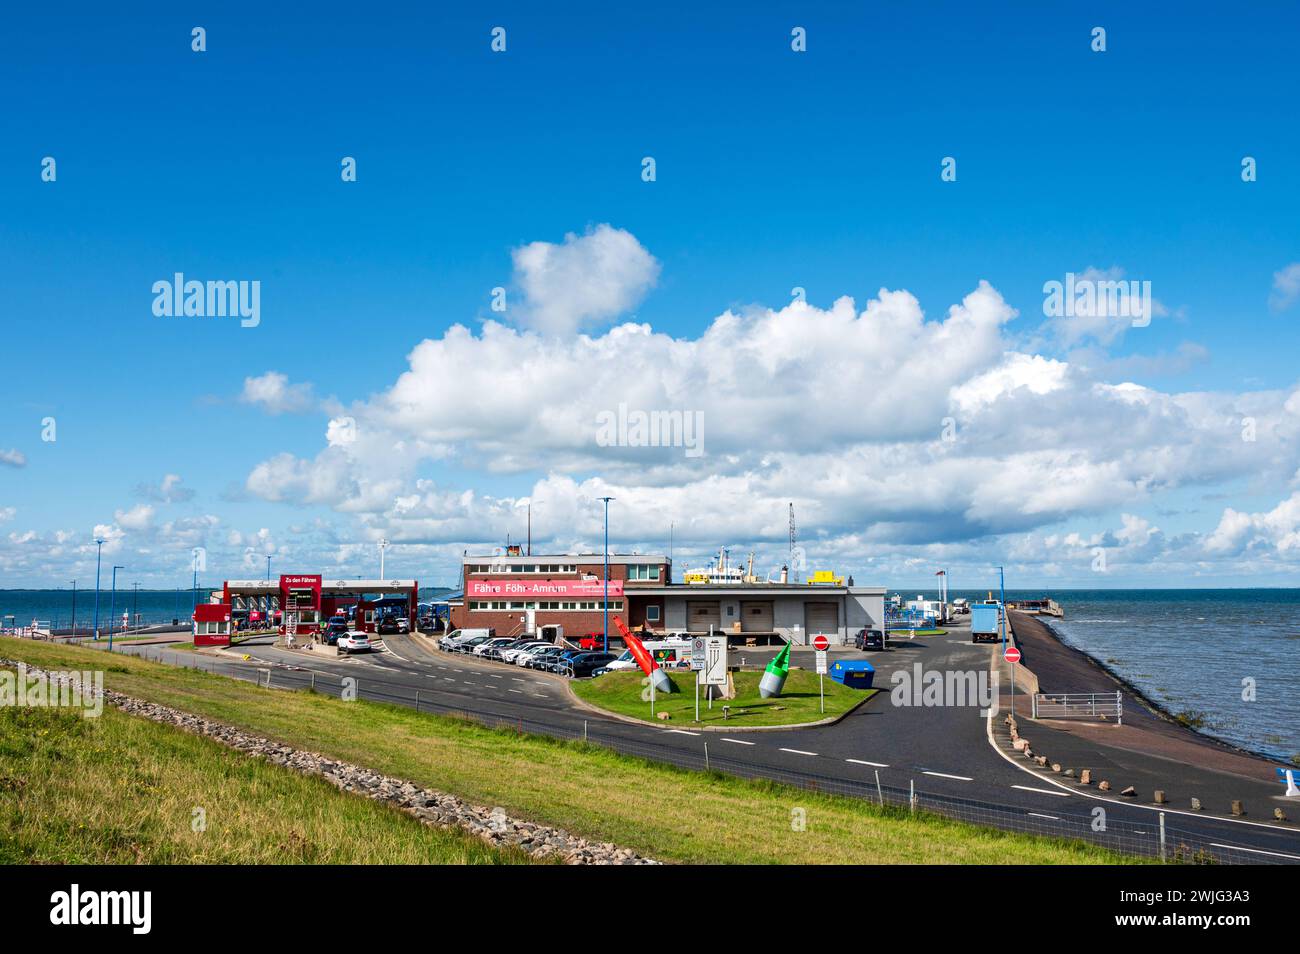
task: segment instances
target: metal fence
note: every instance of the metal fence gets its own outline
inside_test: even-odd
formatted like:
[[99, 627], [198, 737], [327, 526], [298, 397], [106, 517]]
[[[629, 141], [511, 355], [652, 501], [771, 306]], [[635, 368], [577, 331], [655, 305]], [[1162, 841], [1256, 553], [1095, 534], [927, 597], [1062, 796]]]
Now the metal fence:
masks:
[[1032, 697], [1032, 718], [1102, 718], [1113, 719], [1122, 725], [1123, 704], [1121, 691], [1110, 693], [1035, 693]]
[[734, 759], [709, 744], [708, 732], [700, 735], [698, 749], [682, 748], [680, 735], [675, 746], [632, 740], [603, 731], [610, 724], [575, 715], [571, 725], [501, 715], [466, 703], [448, 704], [416, 688], [368, 678], [326, 679], [314, 673], [279, 664], [238, 672], [223, 671], [230, 661], [163, 647], [133, 647], [130, 655], [257, 683], [261, 687], [291, 690], [309, 689], [338, 698], [349, 692], [353, 698], [405, 706], [421, 712], [470, 720], [483, 726], [595, 745], [629, 756], [690, 769], [779, 784], [811, 794], [844, 796], [864, 800], [893, 815], [923, 812], [1004, 831], [1073, 840], [1081, 844], [1168, 863], [1195, 864], [1288, 864], [1300, 861], [1300, 854], [1271, 853], [1180, 827], [1160, 812], [1152, 812], [1150, 821], [1141, 823], [1063, 810], [1043, 812], [917, 789], [914, 778], [907, 788], [882, 784], [878, 770], [863, 766], [860, 780], [829, 776], [813, 771], [794, 771]]

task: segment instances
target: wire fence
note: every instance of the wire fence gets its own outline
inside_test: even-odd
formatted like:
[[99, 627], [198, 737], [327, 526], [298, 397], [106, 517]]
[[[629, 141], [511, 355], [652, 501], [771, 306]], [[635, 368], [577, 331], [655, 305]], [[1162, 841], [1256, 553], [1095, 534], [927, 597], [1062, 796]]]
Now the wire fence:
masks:
[[891, 812], [924, 813], [1010, 832], [1072, 840], [1131, 856], [1178, 864], [1293, 864], [1300, 861], [1300, 851], [1267, 850], [1234, 843], [1232, 839], [1179, 827], [1176, 815], [1152, 811], [1149, 823], [1112, 818], [1101, 804], [1086, 813], [1063, 810], [1039, 811], [917, 789], [913, 779], [907, 789], [882, 783], [877, 769], [863, 765], [861, 778], [848, 778], [809, 771], [795, 771], [730, 757], [705, 732], [696, 737], [700, 748], [684, 748], [682, 736], [675, 736], [675, 744], [658, 744], [630, 739], [607, 730], [618, 725], [568, 712], [546, 722], [515, 715], [508, 716], [464, 702], [440, 701], [433, 686], [426, 690], [367, 677], [324, 678], [313, 672], [279, 663], [242, 671], [225, 660], [159, 646], [130, 647], [134, 656], [252, 682], [267, 688], [294, 690], [310, 689], [323, 694], [400, 705], [431, 714], [469, 719], [486, 726], [601, 746], [621, 754], [691, 770], [717, 772], [738, 777], [775, 783], [819, 794], [844, 796], [865, 800]]

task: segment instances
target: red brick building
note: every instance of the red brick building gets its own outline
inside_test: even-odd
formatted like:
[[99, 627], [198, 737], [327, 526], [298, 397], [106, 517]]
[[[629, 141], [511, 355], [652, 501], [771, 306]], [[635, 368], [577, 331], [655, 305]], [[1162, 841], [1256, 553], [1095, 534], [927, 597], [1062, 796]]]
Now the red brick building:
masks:
[[[579, 638], [591, 633], [603, 632], [606, 558], [601, 554], [561, 555], [512, 555], [468, 556], [463, 560], [464, 603], [451, 609], [451, 628], [488, 628], [503, 636], [536, 632], [539, 626], [561, 624], [566, 638]], [[608, 595], [611, 636], [618, 632], [611, 619], [618, 615], [631, 628], [662, 629], [665, 603], [661, 594], [638, 593], [638, 589], [662, 588], [671, 578], [671, 564], [666, 556], [643, 554], [612, 554], [608, 557], [609, 575]]]

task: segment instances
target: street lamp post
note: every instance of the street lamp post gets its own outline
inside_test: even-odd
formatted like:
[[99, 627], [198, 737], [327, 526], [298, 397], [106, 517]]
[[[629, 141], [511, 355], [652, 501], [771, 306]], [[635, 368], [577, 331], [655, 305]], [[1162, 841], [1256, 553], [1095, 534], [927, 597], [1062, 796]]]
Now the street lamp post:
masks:
[[267, 562], [267, 574], [268, 592], [265, 597], [263, 627], [269, 629], [272, 617], [271, 614], [271, 596], [269, 591], [269, 587], [271, 582], [271, 567], [272, 555], [268, 554], [266, 558]]
[[93, 633], [93, 638], [97, 641], [99, 638], [99, 631], [98, 627], [99, 613], [100, 574], [102, 555], [102, 546], [106, 540], [97, 537], [94, 542], [97, 544], [97, 559]]
[[76, 633], [76, 587], [77, 585], [76, 580], [72, 580], [72, 597], [71, 620], [71, 634], [75, 639]]
[[1000, 585], [1000, 632], [1002, 644], [1002, 651], [1005, 656], [1006, 650], [1006, 608], [1005, 593], [1004, 568], [999, 565]]
[[134, 626], [138, 628], [139, 624], [138, 603], [138, 595], [139, 581], [133, 582], [133, 597], [132, 620]]
[[115, 592], [116, 571], [125, 567], [115, 564], [112, 568], [112, 584], [109, 625], [109, 640], [108, 649], [111, 653], [113, 645], [113, 627], [115, 612]]
[[385, 578], [385, 567], [384, 560], [386, 548], [389, 546], [389, 542], [385, 539], [381, 539], [378, 544], [380, 552], [380, 579], [382, 582]]
[[603, 624], [604, 652], [608, 653], [609, 646], [608, 619], [609, 548], [608, 525], [608, 518], [609, 502], [614, 498], [606, 496], [601, 498], [604, 503], [604, 565]]

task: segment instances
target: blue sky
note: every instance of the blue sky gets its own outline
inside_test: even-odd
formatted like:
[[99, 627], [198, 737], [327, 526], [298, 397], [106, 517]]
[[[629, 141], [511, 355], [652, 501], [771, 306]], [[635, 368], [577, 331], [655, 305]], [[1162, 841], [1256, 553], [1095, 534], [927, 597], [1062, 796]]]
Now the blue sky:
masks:
[[[806, 421], [777, 415], [767, 436], [731, 448], [721, 421], [722, 455], [688, 473], [658, 457], [631, 468], [501, 429], [532, 464], [494, 464], [490, 419], [468, 437], [450, 428], [383, 436], [406, 447], [423, 433], [441, 446], [385, 473], [381, 451], [351, 463], [395, 500], [427, 480], [452, 497], [469, 490], [498, 503], [442, 515], [426, 500], [419, 525], [343, 489], [271, 500], [248, 485], [255, 468], [282, 453], [316, 468], [329, 418], [347, 413], [375, 423], [413, 348], [460, 322], [479, 335], [496, 285], [520, 304], [502, 320], [520, 332], [543, 303], [527, 295], [512, 250], [609, 226], [631, 236], [656, 264], [654, 278], [622, 308], [565, 331], [599, 336], [628, 320], [680, 341], [698, 341], [721, 313], [784, 308], [795, 285], [822, 311], [847, 294], [861, 311], [881, 288], [910, 292], [932, 323], [986, 280], [1019, 316], [999, 325], [1006, 349], [1089, 368], [1088, 381], [1133, 382], [1165, 397], [1209, 390], [1226, 396], [1214, 411], [1260, 405], [1274, 441], [1257, 467], [1153, 464], [1154, 481], [1127, 452], [1126, 486], [1024, 517], [989, 517], [984, 534], [950, 533], [954, 515], [920, 507], [934, 533], [867, 531], [869, 525], [905, 522], [907, 507], [822, 507], [813, 489], [795, 499], [827, 561], [904, 586], [948, 561], [976, 568], [1022, 552], [1019, 583], [1097, 585], [1088, 537], [1131, 571], [1101, 582], [1185, 583], [1191, 567], [1232, 584], [1293, 580], [1290, 509], [1297, 459], [1286, 399], [1296, 390], [1297, 306], [1269, 302], [1277, 275], [1300, 258], [1294, 6], [1043, 4], [700, 5], [661, 3], [637, 10], [507, 3], [484, 11], [324, 4], [289, 15], [251, 4], [141, 6], [126, 15], [90, 5], [14, 11], [0, 44], [6, 135], [0, 154], [0, 256], [7, 322], [0, 446], [26, 463], [0, 468], [0, 585], [35, 585], [85, 571], [94, 527], [117, 527], [121, 561], [163, 586], [188, 574], [190, 545], [206, 545], [216, 578], [270, 549], [284, 567], [369, 568], [378, 534], [402, 541], [389, 555], [408, 574], [445, 582], [456, 555], [524, 528], [500, 514], [554, 474], [574, 481], [555, 546], [595, 544], [582, 504], [601, 480], [623, 489], [625, 543], [660, 548], [667, 514], [688, 554], [724, 545], [779, 555], [787, 487], [758, 486], [763, 454], [783, 454], [789, 433], [862, 412], [852, 389]], [[1043, 331], [1042, 283], [1093, 267], [1149, 282], [1165, 313], [1108, 341], [1064, 341]], [[153, 316], [151, 284], [180, 270], [191, 278], [260, 280], [262, 324]], [[764, 516], [716, 526], [689, 511], [712, 477], [746, 482]], [[246, 379], [274, 372], [310, 393], [291, 414], [239, 399]], [[948, 391], [964, 382], [925, 370], [861, 381], [863, 391]], [[883, 425], [851, 436], [865, 454], [920, 447]], [[1069, 455], [1107, 467], [1117, 449], [1084, 442], [1045, 466], [1049, 481]], [[1163, 543], [1110, 538], [1126, 513], [1159, 527]], [[953, 507], [965, 514], [1014, 489], [954, 488]], [[468, 386], [450, 368], [436, 371], [425, 395]], [[831, 426], [815, 455], [835, 454], [844, 438]], [[1223, 510], [1260, 516], [1227, 534]], [[1241, 182], [1241, 157], [1258, 159], [1258, 182]], [[339, 180], [342, 156], [357, 158], [357, 182]], [[940, 181], [942, 157], [957, 158], [957, 182]], [[507, 29], [507, 52], [490, 51], [491, 28]], [[807, 29], [807, 53], [790, 50], [792, 27]], [[1106, 53], [1089, 49], [1093, 26], [1106, 28]], [[40, 441], [44, 416], [57, 418], [58, 440]], [[656, 158], [657, 181], [641, 181], [641, 157]], [[149, 493], [172, 473], [185, 493]], [[207, 29], [207, 51], [191, 51], [192, 27]], [[57, 160], [57, 181], [40, 180], [44, 156]], [[631, 356], [628, 376], [659, 374]], [[1217, 530], [1213, 554], [1191, 549]], [[1042, 541], [1080, 533], [1077, 547]], [[1187, 446], [1174, 430], [1152, 441]]]

